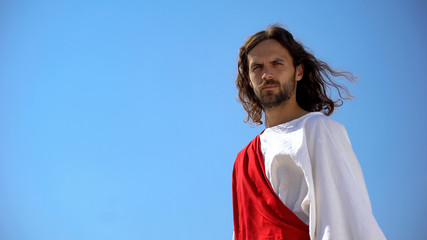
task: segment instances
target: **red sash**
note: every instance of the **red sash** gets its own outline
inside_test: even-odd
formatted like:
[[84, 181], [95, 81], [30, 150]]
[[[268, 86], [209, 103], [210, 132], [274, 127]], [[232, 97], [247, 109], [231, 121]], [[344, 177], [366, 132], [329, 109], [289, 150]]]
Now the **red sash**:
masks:
[[233, 207], [235, 240], [258, 240], [263, 239], [280, 240], [309, 240], [309, 227], [294, 214], [291, 210], [286, 207], [273, 190], [267, 177], [266, 179], [264, 161], [260, 145], [260, 139], [258, 134], [238, 155], [234, 164], [232, 189], [233, 187]]

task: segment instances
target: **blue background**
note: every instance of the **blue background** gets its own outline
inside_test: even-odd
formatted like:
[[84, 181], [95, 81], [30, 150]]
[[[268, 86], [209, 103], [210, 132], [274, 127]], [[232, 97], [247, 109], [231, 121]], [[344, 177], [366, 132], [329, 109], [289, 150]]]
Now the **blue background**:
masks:
[[363, 168], [375, 216], [388, 239], [427, 239], [425, 228], [427, 176], [426, 117], [427, 5], [425, 1], [180, 1], [71, 1], [1, 0], [0, 8], [0, 240], [177, 239], [231, 239], [233, 230], [231, 187], [231, 174], [235, 156], [263, 127], [252, 128], [242, 122], [246, 114], [236, 99], [235, 81], [238, 49], [247, 37], [273, 23], [282, 23], [318, 57], [339, 70], [348, 70], [361, 77], [356, 84], [347, 84], [355, 99], [346, 103], [332, 117], [346, 126], [355, 151]]

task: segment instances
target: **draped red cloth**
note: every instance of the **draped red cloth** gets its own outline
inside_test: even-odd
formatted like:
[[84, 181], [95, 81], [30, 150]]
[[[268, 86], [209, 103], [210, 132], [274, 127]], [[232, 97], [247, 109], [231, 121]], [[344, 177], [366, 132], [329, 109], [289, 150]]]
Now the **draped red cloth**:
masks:
[[286, 207], [273, 190], [265, 174], [265, 167], [260, 145], [260, 138], [258, 134], [238, 155], [234, 164], [232, 189], [233, 187], [233, 206], [234, 224], [235, 240], [257, 240], [261, 239], [282, 240], [310, 240], [309, 227], [294, 214], [291, 210]]

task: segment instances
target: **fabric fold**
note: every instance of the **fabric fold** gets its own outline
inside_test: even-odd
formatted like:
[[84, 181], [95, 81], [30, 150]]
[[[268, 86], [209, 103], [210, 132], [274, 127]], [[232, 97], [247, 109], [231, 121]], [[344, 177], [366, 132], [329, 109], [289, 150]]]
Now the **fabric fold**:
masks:
[[233, 200], [235, 235], [235, 240], [266, 239], [280, 239], [293, 240], [310, 239], [309, 234], [309, 227], [302, 221], [287, 207], [283, 203], [276, 194], [270, 184], [265, 174], [265, 169], [263, 156], [261, 150], [259, 134], [239, 153], [234, 164], [233, 175]]

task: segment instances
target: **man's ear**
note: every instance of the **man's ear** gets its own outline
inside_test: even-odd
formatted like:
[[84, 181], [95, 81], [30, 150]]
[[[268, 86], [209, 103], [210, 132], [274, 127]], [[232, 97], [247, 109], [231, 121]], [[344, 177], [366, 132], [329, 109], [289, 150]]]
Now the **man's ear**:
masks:
[[304, 66], [303, 64], [298, 64], [300, 65], [296, 66], [295, 72], [296, 71], [295, 77], [297, 81], [299, 81], [303, 78], [304, 72]]

